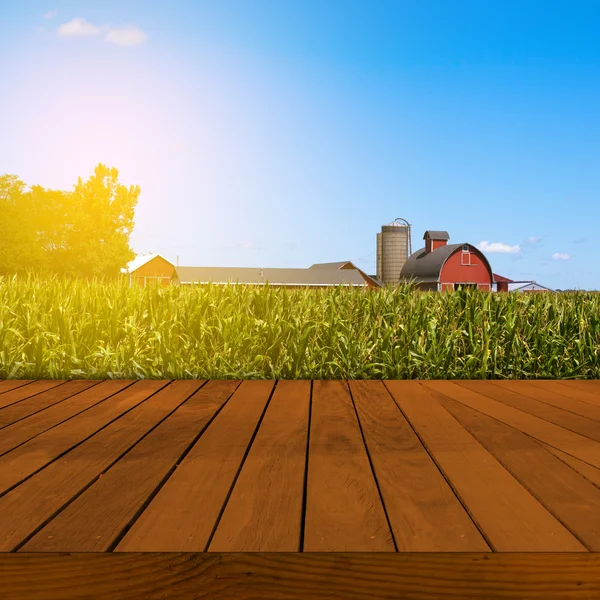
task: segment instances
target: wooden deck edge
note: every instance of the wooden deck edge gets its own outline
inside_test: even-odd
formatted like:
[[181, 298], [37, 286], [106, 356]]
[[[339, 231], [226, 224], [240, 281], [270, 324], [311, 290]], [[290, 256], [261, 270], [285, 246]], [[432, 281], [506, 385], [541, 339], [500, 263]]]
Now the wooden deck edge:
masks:
[[511, 598], [528, 599], [587, 599], [600, 597], [600, 553], [333, 553], [322, 553], [4, 553], [0, 554], [0, 599], [57, 600], [124, 598], [146, 600], [162, 598], [259, 599], [331, 598], [349, 599], [368, 598], [375, 600], [393, 597], [471, 599]]

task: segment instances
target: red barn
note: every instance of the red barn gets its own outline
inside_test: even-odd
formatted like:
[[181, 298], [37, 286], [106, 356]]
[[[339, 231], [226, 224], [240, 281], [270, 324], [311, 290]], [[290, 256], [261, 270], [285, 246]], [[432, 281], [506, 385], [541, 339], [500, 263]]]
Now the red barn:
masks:
[[433, 231], [429, 230], [424, 233], [425, 246], [412, 254], [407, 260], [402, 269], [400, 276], [401, 281], [414, 280], [418, 289], [432, 291], [454, 290], [460, 287], [470, 287], [491, 292], [494, 276], [491, 267], [484, 254], [474, 246], [466, 243], [448, 245], [449, 236], [446, 231]]
[[509, 283], [514, 283], [514, 281], [508, 278], [495, 274], [493, 274], [497, 287], [497, 292], [509, 292]]

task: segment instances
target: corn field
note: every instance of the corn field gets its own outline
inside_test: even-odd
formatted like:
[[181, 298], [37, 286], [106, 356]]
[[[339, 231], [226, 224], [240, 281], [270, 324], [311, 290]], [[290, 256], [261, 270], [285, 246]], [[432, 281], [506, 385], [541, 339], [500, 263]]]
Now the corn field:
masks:
[[448, 293], [421, 293], [408, 286], [369, 291], [343, 288], [292, 290], [267, 286], [168, 286], [129, 287], [125, 281], [108, 282], [29, 277], [0, 277], [0, 379], [135, 379], [139, 378], [266, 379], [468, 379], [600, 378], [600, 295], [591, 293], [537, 294], [495, 293], [468, 290]]

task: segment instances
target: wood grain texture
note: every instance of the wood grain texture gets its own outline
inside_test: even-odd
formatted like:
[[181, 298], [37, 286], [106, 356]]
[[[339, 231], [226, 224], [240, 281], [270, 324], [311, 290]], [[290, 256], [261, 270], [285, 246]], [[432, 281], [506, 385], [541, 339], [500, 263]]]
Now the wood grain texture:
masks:
[[349, 381], [350, 388], [396, 543], [399, 552], [490, 551], [488, 545], [447, 482], [382, 383], [373, 381]]
[[593, 600], [600, 597], [600, 554], [592, 553], [486, 553], [246, 553], [224, 554], [141, 553], [31, 554], [0, 554], [0, 600], [138, 600], [191, 599], [230, 600], [318, 600], [385, 600], [406, 598], [413, 600]]
[[443, 396], [438, 398], [441, 403], [519, 482], [553, 515], [590, 551], [600, 551], [600, 490], [543, 447], [536, 441], [519, 431], [460, 403]]
[[300, 548], [303, 517], [303, 502], [307, 448], [311, 385], [310, 380], [300, 381], [279, 381], [256, 437], [251, 447], [208, 549], [211, 552], [299, 552]]
[[39, 380], [25, 386], [20, 386], [4, 393], [0, 395], [0, 409], [4, 408], [25, 399], [36, 395], [65, 384], [66, 380]]
[[243, 382], [138, 519], [113, 551], [119, 552], [142, 551], [205, 551], [211, 535], [261, 417], [276, 382], [259, 380], [248, 380]]
[[223, 552], [310, 554], [314, 552], [425, 553], [479, 551], [515, 552], [598, 551], [600, 541], [600, 442], [596, 440], [599, 422], [581, 414], [581, 404], [595, 410], [593, 388], [580, 389], [572, 382], [527, 382], [535, 392], [513, 391], [494, 382], [434, 381], [255, 381], [101, 381], [71, 396], [75, 382], [35, 381], [0, 392], [9, 399], [0, 412], [29, 405], [33, 412], [0, 430], [0, 550], [24, 556], [55, 551], [122, 555], [132, 551], [204, 552], [224, 556]]
[[113, 381], [104, 381], [97, 385], [57, 404], [28, 417], [24, 422], [14, 423], [2, 429], [0, 436], [0, 455], [4, 454], [38, 435], [84, 411], [133, 384], [134, 380], [115, 380]]
[[179, 406], [201, 383], [193, 381], [177, 381], [166, 387], [163, 382], [153, 382], [159, 391], [76, 447], [0, 498], [0, 551], [13, 551], [50, 518], [55, 516], [89, 485], [163, 419]]
[[28, 384], [34, 380], [2, 380], [0, 383], [0, 395], [6, 392]]
[[504, 380], [500, 381], [494, 381], [493, 385], [500, 387], [502, 389], [513, 391], [557, 407], [589, 418], [600, 423], [600, 406], [576, 399], [565, 395], [568, 391], [567, 386], [560, 386], [565, 389], [565, 393], [558, 393], [551, 388], [546, 388], [534, 381], [515, 381]]
[[5, 427], [22, 419], [58, 404], [68, 398], [73, 397], [90, 388], [97, 386], [101, 382], [97, 381], [74, 380], [66, 382], [65, 384], [51, 389], [32, 397], [12, 404], [0, 410], [0, 430]]
[[416, 381], [408, 382], [386, 381], [385, 384], [440, 468], [451, 482], [457, 494], [484, 535], [491, 548], [497, 551], [582, 551], [582, 546], [472, 435], [434, 398], [433, 391], [449, 392], [449, 385], [465, 394], [475, 394], [446, 381]]
[[[455, 382], [454, 385], [462, 391], [454, 391], [451, 397], [470, 407], [513, 427], [540, 441], [544, 442], [582, 460], [600, 468], [600, 443], [565, 429], [559, 426], [493, 399], [489, 398], [490, 392], [486, 390], [486, 395], [474, 392]], [[426, 385], [436, 386], [441, 382], [422, 382]]]
[[[542, 389], [549, 390], [571, 398], [597, 406], [600, 406], [600, 387], [595, 388], [588, 385], [583, 386], [577, 384], [581, 382], [574, 382], [542, 380], [534, 383]], [[600, 383], [595, 381], [588, 380], [586, 383]]]
[[346, 382], [317, 380], [313, 382], [313, 389], [309, 449], [304, 545], [303, 552], [334, 552], [395, 551], [395, 546], [356, 416]]
[[600, 380], [556, 380], [556, 383], [573, 388], [591, 393], [595, 395], [600, 395]]
[[600, 443], [600, 422], [575, 413], [532, 398], [499, 386], [490, 385], [485, 381], [457, 381], [456, 384], [503, 403], [531, 415], [536, 416], [549, 422], [594, 440]]
[[600, 489], [600, 469], [593, 466], [560, 450], [542, 442], [539, 442], [541, 446], [546, 449], [568, 465], [573, 469], [584, 477], [593, 484]]
[[[159, 415], [154, 412], [153, 417], [158, 418], [175, 406], [176, 410], [140, 441], [115, 464], [105, 472], [73, 502], [18, 550], [26, 552], [35, 551], [91, 552], [108, 551], [116, 539], [126, 528], [198, 435], [239, 384], [239, 381], [214, 381], [198, 390], [204, 381], [176, 381], [155, 397], [160, 406]], [[134, 434], [133, 427], [129, 426], [121, 430], [127, 432], [127, 436]], [[95, 464], [93, 469], [87, 468], [85, 473], [94, 475], [98, 468]], [[112, 444], [108, 444], [111, 452], [120, 451]], [[150, 402], [140, 408], [150, 408]], [[168, 393], [168, 402], [164, 401]], [[70, 483], [75, 479], [71, 476]]]
[[118, 393], [109, 404], [100, 404], [64, 423], [47, 431], [0, 457], [0, 498], [9, 489], [53, 461], [76, 445], [103, 428], [109, 423], [145, 400], [151, 395], [167, 385], [169, 381], [138, 381], [125, 392]]

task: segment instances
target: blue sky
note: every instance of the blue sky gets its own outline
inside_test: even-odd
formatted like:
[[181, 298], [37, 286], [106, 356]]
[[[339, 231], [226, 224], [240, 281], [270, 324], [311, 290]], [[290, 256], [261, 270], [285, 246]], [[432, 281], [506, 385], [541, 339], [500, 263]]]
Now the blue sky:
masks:
[[376, 269], [376, 236], [382, 225], [402, 216], [412, 224], [413, 250], [420, 248], [425, 229], [448, 230], [451, 243], [468, 242], [483, 248], [495, 272], [516, 280], [531, 279], [552, 288], [600, 289], [600, 270], [596, 242], [600, 212], [600, 7], [597, 2], [513, 2], [300, 0], [120, 2], [5, 0], [0, 4], [0, 55], [3, 59], [3, 93], [0, 97], [0, 172], [15, 174], [28, 184], [70, 191], [80, 177], [87, 179], [99, 161], [119, 169], [121, 183], [142, 187], [131, 242], [136, 253], [157, 252], [185, 266], [307, 267], [316, 262], [351, 260], [372, 275]]

